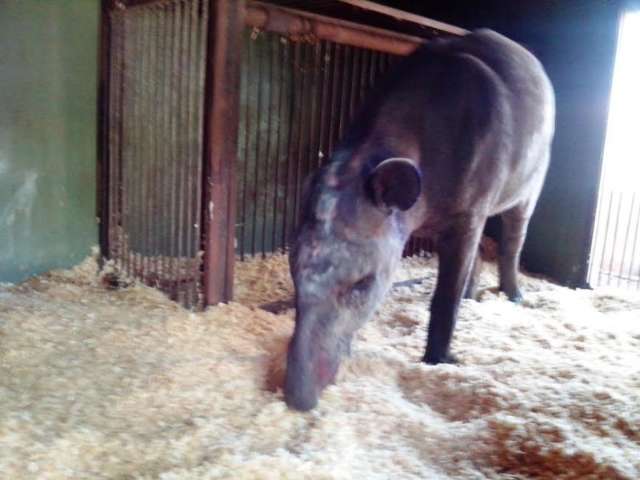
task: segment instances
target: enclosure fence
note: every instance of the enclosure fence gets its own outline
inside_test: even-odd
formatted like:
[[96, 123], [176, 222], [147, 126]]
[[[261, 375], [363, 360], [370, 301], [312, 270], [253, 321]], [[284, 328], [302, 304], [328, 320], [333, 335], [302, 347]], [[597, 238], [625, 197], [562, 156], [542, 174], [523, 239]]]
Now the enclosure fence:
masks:
[[[286, 250], [299, 218], [304, 179], [328, 160], [369, 91], [400, 56], [410, 53], [423, 39], [264, 3], [229, 0], [104, 0], [101, 43], [99, 213], [102, 255], [122, 273], [160, 289], [188, 308], [198, 308], [232, 298], [234, 259]], [[424, 240], [411, 239], [405, 253], [414, 254], [430, 249]]]
[[109, 152], [107, 194], [109, 204], [108, 235], [109, 254], [130, 276], [138, 278], [167, 292], [171, 298], [190, 306], [201, 303], [201, 224], [203, 131], [203, 108], [206, 37], [209, 11], [207, 0], [191, 0], [150, 3], [110, 10], [110, 91], [107, 116]]
[[[237, 216], [236, 228], [237, 250], [240, 259], [258, 254], [265, 256], [268, 252], [285, 251], [294, 233], [300, 214], [303, 185], [309, 174], [330, 160], [332, 154], [369, 92], [396, 60], [417, 46], [420, 40], [406, 36], [373, 31], [372, 37], [358, 37], [357, 29], [346, 30], [345, 34], [337, 35], [341, 22], [288, 9], [274, 8], [264, 3], [252, 2], [248, 15], [248, 25], [243, 34], [238, 155]], [[431, 248], [425, 239], [410, 239], [406, 254], [416, 254]], [[320, 38], [316, 34], [322, 27], [328, 38], [348, 38], [351, 44]], [[304, 32], [304, 21], [318, 21], [319, 25], [309, 24]], [[269, 22], [269, 16], [277, 16], [277, 21]], [[282, 35], [295, 30], [295, 35]]]
[[640, 191], [617, 190], [605, 187], [601, 192], [593, 244], [589, 277], [589, 284], [593, 286], [611, 286], [636, 289], [640, 290]]

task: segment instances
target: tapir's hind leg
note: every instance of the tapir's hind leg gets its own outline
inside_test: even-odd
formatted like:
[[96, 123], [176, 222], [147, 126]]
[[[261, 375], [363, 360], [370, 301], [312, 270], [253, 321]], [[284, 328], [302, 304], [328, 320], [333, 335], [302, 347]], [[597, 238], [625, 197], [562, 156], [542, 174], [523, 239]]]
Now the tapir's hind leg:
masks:
[[510, 301], [518, 303], [522, 301], [523, 298], [518, 286], [517, 276], [521, 253], [526, 235], [527, 228], [532, 211], [528, 202], [517, 206], [501, 214], [502, 224], [502, 229], [501, 238], [499, 244], [499, 252], [498, 261], [500, 281], [500, 290], [506, 293]]
[[458, 308], [465, 288], [471, 273], [474, 261], [476, 257], [485, 220], [466, 219], [449, 228], [439, 239], [437, 248], [439, 263], [437, 284], [431, 304], [431, 313], [428, 331], [427, 346], [423, 361], [430, 364], [445, 363], [455, 363], [455, 358], [448, 352], [457, 316]]

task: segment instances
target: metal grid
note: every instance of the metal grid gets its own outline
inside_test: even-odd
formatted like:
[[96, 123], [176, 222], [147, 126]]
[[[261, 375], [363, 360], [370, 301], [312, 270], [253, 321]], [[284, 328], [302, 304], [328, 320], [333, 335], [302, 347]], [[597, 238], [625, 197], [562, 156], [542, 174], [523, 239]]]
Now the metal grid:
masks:
[[[328, 159], [367, 92], [399, 54], [407, 54], [421, 39], [306, 13], [281, 10], [256, 1], [245, 7], [243, 0], [104, 0], [101, 32], [99, 212], [102, 257], [111, 260], [118, 271], [161, 290], [190, 309], [231, 299], [233, 279], [233, 238], [236, 233], [237, 251], [241, 257], [285, 249], [299, 217], [304, 177]], [[406, 253], [417, 253], [426, 245], [420, 240], [411, 240]], [[286, 35], [266, 31], [285, 27]]]
[[589, 278], [589, 283], [593, 286], [614, 286], [640, 290], [640, 192], [618, 191], [607, 189], [600, 194], [600, 203], [596, 223]]
[[202, 237], [201, 226], [203, 135], [203, 103], [209, 0], [173, 0], [116, 8], [108, 11], [108, 79], [106, 115], [103, 128], [106, 132], [106, 171], [103, 175], [103, 193], [106, 197], [106, 254], [121, 271], [163, 291], [187, 307], [201, 306], [202, 258], [200, 253]]
[[[237, 252], [241, 258], [286, 249], [299, 217], [303, 184], [308, 175], [328, 160], [371, 88], [397, 59], [396, 55], [324, 40], [290, 39], [276, 33], [247, 29], [244, 35], [240, 95], [240, 119], [238, 141], [237, 221], [236, 226]], [[406, 254], [418, 253], [428, 246], [424, 240], [413, 239], [407, 245]]]

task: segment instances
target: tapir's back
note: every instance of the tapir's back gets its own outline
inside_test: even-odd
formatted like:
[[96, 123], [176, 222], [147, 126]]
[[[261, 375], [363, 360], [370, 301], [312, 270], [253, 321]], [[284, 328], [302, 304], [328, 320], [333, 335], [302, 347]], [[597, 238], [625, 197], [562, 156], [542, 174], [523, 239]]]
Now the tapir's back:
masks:
[[492, 213], [497, 213], [527, 197], [533, 197], [534, 203], [537, 198], [548, 166], [550, 145], [554, 130], [555, 104], [552, 86], [540, 62], [528, 51], [516, 43], [490, 30], [479, 30], [463, 38], [460, 43], [462, 48], [481, 61], [494, 72], [501, 83], [502, 94], [508, 106], [508, 116], [505, 121], [511, 121], [509, 136], [501, 141], [508, 144], [508, 152], [503, 160], [508, 173], [502, 188], [502, 193]]
[[[547, 169], [549, 145], [553, 134], [554, 101], [552, 87], [541, 65], [533, 55], [514, 42], [490, 30], [479, 30], [463, 37], [427, 44], [411, 56], [396, 72], [387, 86], [369, 138], [407, 138], [407, 131], [416, 140], [419, 163], [424, 172], [426, 194], [430, 205], [439, 208], [447, 207], [460, 209], [486, 207], [490, 214], [496, 214], [523, 200], [526, 196], [537, 196]], [[417, 157], [410, 151], [399, 151], [398, 156]]]

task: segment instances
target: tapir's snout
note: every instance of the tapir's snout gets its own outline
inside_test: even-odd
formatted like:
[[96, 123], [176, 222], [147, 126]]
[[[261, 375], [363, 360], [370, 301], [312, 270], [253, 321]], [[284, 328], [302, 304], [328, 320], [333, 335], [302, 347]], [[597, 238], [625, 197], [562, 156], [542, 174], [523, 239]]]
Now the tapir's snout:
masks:
[[332, 337], [327, 335], [325, 330], [312, 329], [311, 334], [306, 335], [303, 328], [293, 334], [294, 335], [290, 343], [287, 356], [287, 366], [284, 389], [285, 401], [290, 408], [301, 411], [307, 411], [313, 409], [318, 403], [319, 396], [324, 388], [334, 381], [338, 369], [340, 357], [337, 342], [330, 341]]
[[291, 408], [300, 411], [308, 411], [316, 407], [318, 403], [319, 393], [316, 383], [312, 377], [311, 379], [309, 374], [312, 370], [311, 366], [305, 366], [295, 358], [290, 349], [287, 360], [287, 369], [284, 390], [285, 402]]

